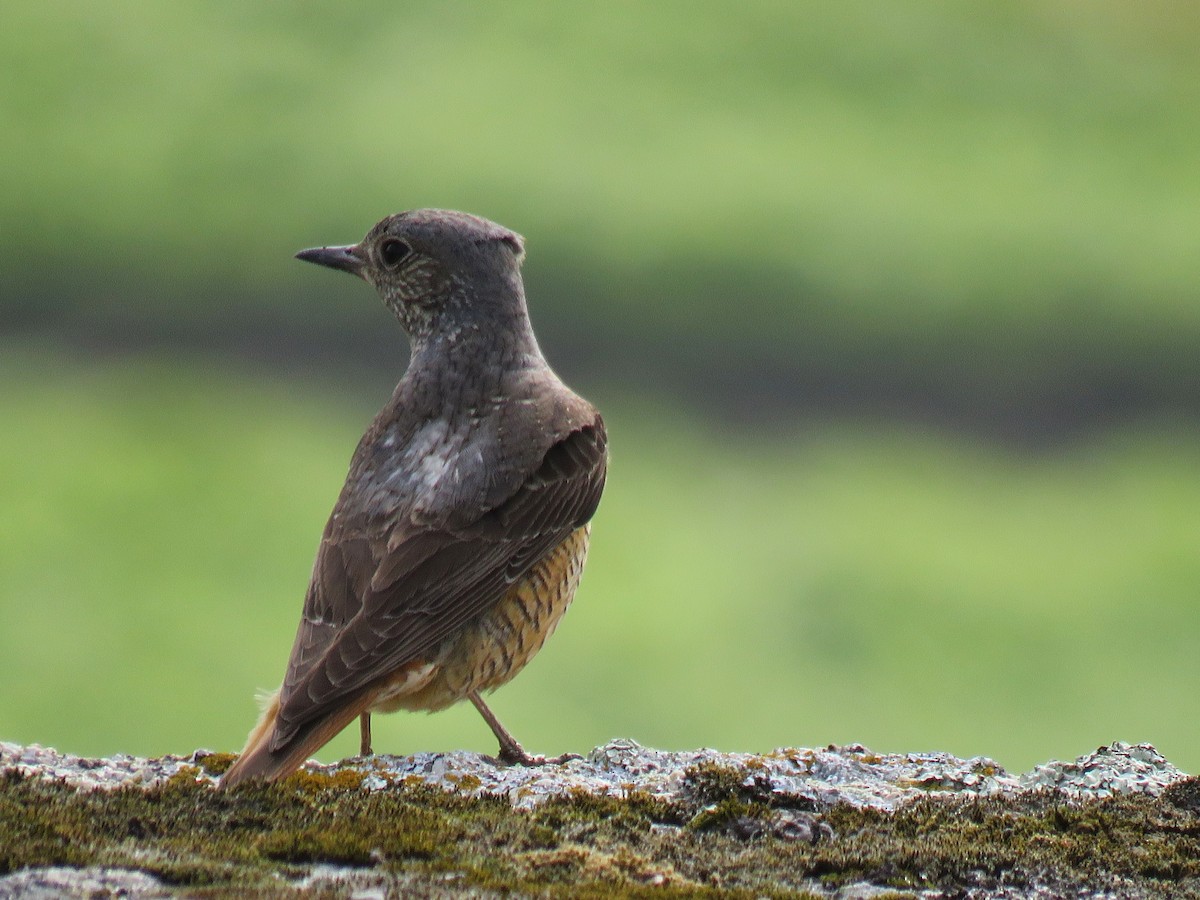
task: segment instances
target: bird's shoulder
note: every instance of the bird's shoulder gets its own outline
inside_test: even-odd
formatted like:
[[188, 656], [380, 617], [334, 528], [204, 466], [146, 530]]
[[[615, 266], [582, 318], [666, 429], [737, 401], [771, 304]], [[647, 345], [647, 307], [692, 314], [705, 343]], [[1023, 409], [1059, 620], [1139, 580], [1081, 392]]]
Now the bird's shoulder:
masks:
[[604, 422], [593, 405], [565, 386], [549, 369], [511, 372], [495, 389], [457, 405], [423, 408], [418, 404], [405, 405], [403, 395], [384, 407], [363, 436], [354, 455], [347, 478], [326, 530], [325, 543], [365, 538], [371, 544], [382, 540], [394, 548], [401, 538], [422, 531], [455, 531], [468, 526], [512, 498], [527, 480], [535, 476], [551, 449], [579, 434], [594, 449], [578, 461], [585, 464], [598, 453], [606, 458]]
[[446, 419], [406, 420], [383, 411], [361, 441], [347, 481], [323, 533], [295, 646], [289, 680], [301, 679], [367, 605], [387, 607], [393, 616], [415, 604], [419, 606], [443, 595], [454, 598], [457, 581], [471, 582], [494, 570], [506, 579], [515, 562], [537, 554], [592, 518], [606, 478], [607, 450], [604, 423], [594, 406], [566, 389], [537, 384], [519, 399], [467, 428]]

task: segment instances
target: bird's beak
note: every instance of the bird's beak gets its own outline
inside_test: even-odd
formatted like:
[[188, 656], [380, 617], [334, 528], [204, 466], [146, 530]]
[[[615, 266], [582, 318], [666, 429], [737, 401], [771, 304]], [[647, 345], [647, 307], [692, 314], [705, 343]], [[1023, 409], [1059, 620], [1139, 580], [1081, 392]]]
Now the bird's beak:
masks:
[[363, 278], [366, 266], [366, 260], [362, 254], [358, 245], [346, 246], [324, 247], [303, 250], [296, 254], [296, 258], [331, 268], [345, 271]]

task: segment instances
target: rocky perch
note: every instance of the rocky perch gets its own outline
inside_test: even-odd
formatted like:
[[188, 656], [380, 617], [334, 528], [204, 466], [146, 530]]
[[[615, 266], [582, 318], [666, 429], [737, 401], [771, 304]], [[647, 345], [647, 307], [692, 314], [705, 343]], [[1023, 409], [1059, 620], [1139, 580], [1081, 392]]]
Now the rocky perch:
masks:
[[489, 757], [463, 752], [355, 759], [329, 766], [313, 763], [278, 785], [247, 784], [223, 793], [214, 784], [234, 757], [200, 750], [186, 757], [88, 759], [0, 742], [0, 896], [278, 896], [300, 892], [349, 897], [418, 896], [800, 896], [849, 898], [1200, 897], [1200, 780], [1181, 773], [1149, 745], [1115, 743], [1068, 763], [1051, 762], [1014, 776], [986, 757], [964, 760], [945, 754], [877, 754], [859, 745], [818, 749], [782, 749], [766, 754], [658, 751], [617, 739], [565, 764], [527, 768], [499, 766]]

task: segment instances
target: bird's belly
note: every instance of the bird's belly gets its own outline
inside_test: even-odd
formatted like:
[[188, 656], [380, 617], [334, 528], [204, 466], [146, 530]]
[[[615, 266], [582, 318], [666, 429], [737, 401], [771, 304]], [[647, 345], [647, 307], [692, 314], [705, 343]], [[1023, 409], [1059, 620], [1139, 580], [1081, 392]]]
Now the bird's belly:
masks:
[[536, 655], [564, 615], [579, 584], [588, 548], [590, 526], [586, 525], [573, 532], [529, 570], [525, 577], [514, 584], [495, 606], [460, 631], [446, 639], [430, 662], [408, 668], [383, 690], [370, 710], [387, 713], [398, 709], [435, 711], [448, 707], [473, 692], [490, 691], [508, 682]]

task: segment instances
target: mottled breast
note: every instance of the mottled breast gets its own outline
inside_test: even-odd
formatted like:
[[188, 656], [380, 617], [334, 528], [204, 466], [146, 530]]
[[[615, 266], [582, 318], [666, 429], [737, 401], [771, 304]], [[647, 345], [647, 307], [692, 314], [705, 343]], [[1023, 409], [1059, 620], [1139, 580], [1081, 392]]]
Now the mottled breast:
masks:
[[579, 584], [588, 549], [590, 526], [586, 525], [573, 531], [563, 542], [549, 552], [506, 592], [502, 599], [473, 622], [445, 640], [429, 659], [413, 662], [385, 686], [371, 710], [385, 713], [399, 709], [435, 711], [448, 707], [475, 691], [491, 691], [510, 681], [535, 656], [567, 610]]

